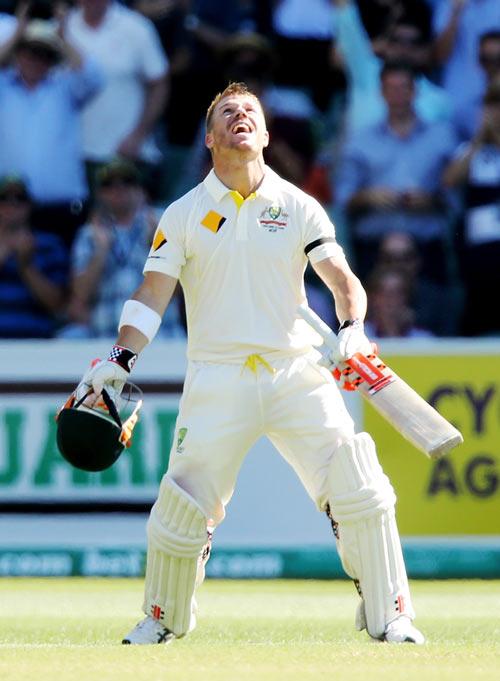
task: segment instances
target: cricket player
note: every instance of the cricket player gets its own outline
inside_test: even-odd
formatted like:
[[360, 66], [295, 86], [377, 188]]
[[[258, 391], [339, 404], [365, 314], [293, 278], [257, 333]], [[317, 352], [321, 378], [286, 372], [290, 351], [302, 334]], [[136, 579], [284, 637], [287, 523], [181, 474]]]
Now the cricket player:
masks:
[[263, 151], [270, 141], [260, 100], [241, 83], [233, 83], [215, 97], [206, 116], [206, 145], [212, 154], [213, 168], [203, 182], [169, 206], [160, 220], [144, 270], [144, 281], [122, 310], [117, 341], [107, 360], [96, 365], [81, 379], [80, 395], [93, 388], [86, 405], [94, 404], [104, 387], [113, 396], [120, 392], [139, 353], [154, 337], [178, 280], [184, 289], [188, 327], [188, 365], [168, 470], [163, 479], [147, 525], [148, 549], [143, 610], [146, 616], [122, 641], [127, 644], [167, 643], [186, 634], [195, 627], [195, 588], [202, 582], [213, 529], [222, 521], [246, 452], [265, 434], [294, 469], [319, 510], [329, 513], [343, 565], [361, 594], [355, 624], [374, 638], [396, 643], [423, 643], [425, 637], [411, 624], [414, 616], [395, 517], [395, 494], [378, 461], [374, 442], [367, 433], [355, 434], [353, 423], [330, 371], [318, 365], [319, 352], [311, 346], [318, 338], [296, 311], [305, 301], [303, 274], [308, 260], [332, 293], [340, 323], [337, 350], [331, 355], [332, 366], [359, 352], [369, 353], [373, 348], [362, 330], [367, 298], [358, 278], [351, 271], [327, 214], [315, 200], [265, 166]]

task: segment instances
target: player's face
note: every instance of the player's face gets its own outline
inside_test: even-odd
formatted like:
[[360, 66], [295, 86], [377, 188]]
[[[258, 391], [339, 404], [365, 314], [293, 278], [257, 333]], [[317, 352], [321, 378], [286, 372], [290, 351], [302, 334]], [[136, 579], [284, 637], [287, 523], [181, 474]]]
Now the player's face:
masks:
[[230, 150], [249, 153], [257, 155], [267, 146], [269, 139], [263, 112], [259, 102], [255, 97], [248, 95], [234, 95], [223, 98], [216, 106], [213, 113], [211, 128], [206, 137], [206, 146], [215, 154], [223, 150]]

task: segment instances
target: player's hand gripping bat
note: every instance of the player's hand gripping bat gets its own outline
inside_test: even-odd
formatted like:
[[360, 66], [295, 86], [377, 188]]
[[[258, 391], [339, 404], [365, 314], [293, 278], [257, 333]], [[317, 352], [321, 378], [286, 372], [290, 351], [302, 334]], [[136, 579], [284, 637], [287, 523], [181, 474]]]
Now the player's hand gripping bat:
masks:
[[[433, 459], [439, 458], [463, 442], [462, 434], [375, 355], [366, 356], [357, 353], [345, 362], [361, 380], [355, 380], [359, 391], [382, 416], [402, 435], [417, 448]], [[324, 340], [326, 346], [334, 349], [337, 343], [335, 334], [314, 311], [305, 306], [299, 306], [299, 313]]]

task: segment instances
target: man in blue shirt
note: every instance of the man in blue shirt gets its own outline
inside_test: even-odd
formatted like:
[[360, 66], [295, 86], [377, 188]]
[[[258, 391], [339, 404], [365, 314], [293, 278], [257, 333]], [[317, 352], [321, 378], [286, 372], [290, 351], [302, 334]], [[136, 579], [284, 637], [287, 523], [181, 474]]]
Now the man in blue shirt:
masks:
[[441, 173], [456, 148], [456, 137], [451, 127], [445, 123], [425, 123], [419, 119], [414, 110], [415, 88], [413, 70], [401, 64], [385, 65], [381, 73], [382, 93], [388, 108], [387, 118], [382, 122], [369, 127], [352, 135], [345, 144], [339, 166], [335, 192], [336, 200], [352, 221], [353, 237], [359, 271], [363, 276], [371, 268], [380, 238], [389, 232], [402, 231], [413, 235], [420, 246], [426, 268], [434, 275], [444, 272], [443, 243], [449, 220], [442, 194]]
[[403, 61], [415, 68], [415, 109], [419, 117], [426, 122], [450, 120], [452, 110], [451, 101], [444, 89], [436, 85], [426, 76], [425, 71], [428, 64], [429, 42], [422, 28], [404, 15], [395, 22], [383, 37], [372, 40], [365, 29], [358, 9], [354, 0], [333, 0], [336, 7], [337, 46], [343, 60], [347, 79], [347, 105], [345, 117], [345, 127], [348, 134], [381, 121], [387, 114], [386, 103], [380, 91], [379, 77], [384, 61]]
[[25, 178], [31, 195], [39, 207], [37, 223], [52, 231], [58, 231], [70, 241], [71, 233], [82, 220], [82, 208], [88, 193], [82, 157], [82, 147], [80, 135], [80, 111], [101, 87], [102, 77], [97, 65], [82, 57], [63, 37], [63, 26], [57, 31], [51, 23], [40, 20], [29, 21], [21, 16], [14, 34], [0, 49], [0, 64], [13, 56], [13, 64], [0, 70], [0, 174], [16, 173]]

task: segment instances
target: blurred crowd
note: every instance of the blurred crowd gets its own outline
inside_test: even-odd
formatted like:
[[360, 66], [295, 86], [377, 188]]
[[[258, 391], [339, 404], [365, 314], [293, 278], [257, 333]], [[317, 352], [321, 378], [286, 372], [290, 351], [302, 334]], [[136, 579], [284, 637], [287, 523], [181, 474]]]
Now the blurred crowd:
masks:
[[[333, 217], [338, 237], [369, 294], [368, 335], [375, 337], [500, 336], [500, 307], [489, 300], [500, 288], [500, 0], [0, 0], [0, 338], [91, 338], [115, 335], [122, 304], [138, 285], [154, 229], [163, 209], [204, 177], [211, 163], [204, 142], [204, 113], [213, 96], [231, 81], [244, 81], [263, 101], [271, 138], [265, 161], [280, 174], [317, 198]], [[337, 323], [331, 297], [309, 268], [305, 280], [310, 304], [335, 328]], [[165, 337], [183, 337], [186, 329], [181, 290], [167, 310], [160, 333]]]

